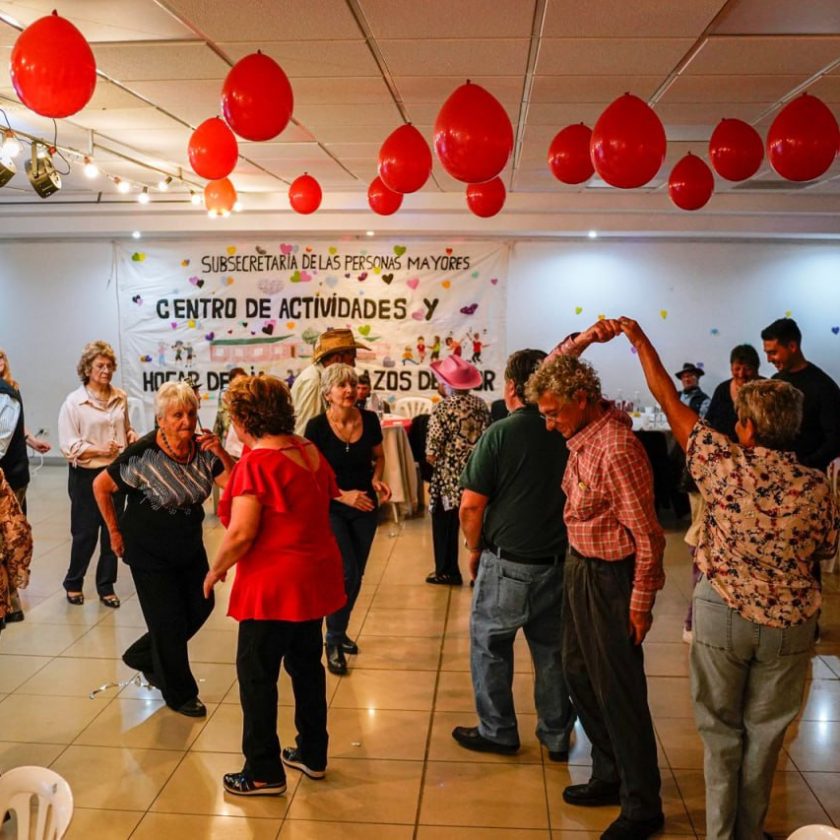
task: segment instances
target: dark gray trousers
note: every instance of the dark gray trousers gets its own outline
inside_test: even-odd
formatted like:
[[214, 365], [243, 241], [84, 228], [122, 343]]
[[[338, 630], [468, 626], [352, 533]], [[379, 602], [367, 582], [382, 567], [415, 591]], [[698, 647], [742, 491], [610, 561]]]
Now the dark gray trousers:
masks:
[[569, 692], [585, 731], [592, 744], [592, 778], [607, 782], [620, 782], [621, 812], [624, 817], [637, 820], [653, 818], [662, 812], [656, 742], [648, 705], [642, 648], [633, 644], [629, 634], [629, 608], [634, 569], [634, 558], [611, 562], [595, 558], [583, 558], [572, 551], [565, 564], [563, 662]]

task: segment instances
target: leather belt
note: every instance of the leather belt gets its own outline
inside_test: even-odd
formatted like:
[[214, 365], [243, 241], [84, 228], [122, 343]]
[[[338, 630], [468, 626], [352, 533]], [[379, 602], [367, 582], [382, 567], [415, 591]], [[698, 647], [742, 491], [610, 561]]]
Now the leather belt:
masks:
[[488, 543], [485, 545], [485, 549], [496, 555], [500, 559], [516, 563], [527, 565], [553, 565], [562, 564], [565, 559], [565, 553], [556, 555], [531, 558], [515, 554]]

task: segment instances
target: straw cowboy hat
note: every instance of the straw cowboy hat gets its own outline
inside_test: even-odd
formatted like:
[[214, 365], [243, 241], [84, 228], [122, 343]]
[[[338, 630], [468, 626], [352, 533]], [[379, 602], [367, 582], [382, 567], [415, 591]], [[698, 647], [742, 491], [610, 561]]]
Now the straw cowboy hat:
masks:
[[705, 371], [690, 362], [686, 362], [680, 371], [674, 373], [674, 376], [679, 379], [683, 374], [692, 374], [698, 377], [698, 378], [704, 375]]
[[346, 352], [357, 349], [368, 350], [369, 348], [356, 342], [351, 329], [329, 329], [320, 335], [315, 343], [312, 357], [313, 363], [318, 363], [324, 358], [335, 353]]
[[430, 368], [439, 381], [455, 390], [466, 390], [478, 387], [482, 382], [482, 375], [477, 368], [457, 355], [451, 355], [441, 360], [432, 362]]

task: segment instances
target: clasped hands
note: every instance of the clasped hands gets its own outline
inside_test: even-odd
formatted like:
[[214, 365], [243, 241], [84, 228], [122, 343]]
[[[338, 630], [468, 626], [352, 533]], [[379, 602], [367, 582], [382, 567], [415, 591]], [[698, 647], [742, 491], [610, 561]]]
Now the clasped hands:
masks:
[[582, 335], [587, 343], [606, 343], [622, 333], [626, 336], [633, 346], [637, 347], [647, 339], [638, 322], [625, 316], [613, 319], [601, 319], [589, 327]]

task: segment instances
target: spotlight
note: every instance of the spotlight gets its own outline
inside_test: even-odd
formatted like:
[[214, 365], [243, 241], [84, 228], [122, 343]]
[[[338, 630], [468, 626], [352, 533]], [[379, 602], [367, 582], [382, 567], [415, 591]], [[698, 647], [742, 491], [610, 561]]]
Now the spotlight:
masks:
[[0, 149], [0, 187], [4, 186], [16, 173], [16, 167], [12, 159], [5, 155]]
[[2, 153], [5, 157], [12, 158], [17, 156], [21, 150], [21, 145], [13, 132], [10, 128], [3, 131]]
[[89, 156], [84, 156], [84, 173], [86, 177], [91, 179], [97, 177], [99, 174], [99, 169]]
[[25, 168], [27, 176], [36, 193], [42, 198], [47, 198], [62, 188], [61, 179], [53, 164], [49, 151], [41, 143], [32, 143], [31, 159], [26, 161]]
[[157, 186], [159, 191], [164, 192], [168, 191], [170, 185], [172, 181], [172, 176], [168, 176], [160, 181]]
[[148, 188], [144, 186], [142, 190], [137, 199], [139, 203], [143, 204], [147, 204], [150, 202], [150, 198]]

